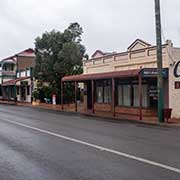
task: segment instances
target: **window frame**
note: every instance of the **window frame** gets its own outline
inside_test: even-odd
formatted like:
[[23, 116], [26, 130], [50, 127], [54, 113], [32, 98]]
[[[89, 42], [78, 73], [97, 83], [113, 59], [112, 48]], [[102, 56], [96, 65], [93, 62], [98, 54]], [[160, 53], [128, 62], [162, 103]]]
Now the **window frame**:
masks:
[[[105, 79], [107, 80], [96, 80], [95, 85], [95, 91], [96, 93], [95, 98], [95, 102], [99, 104], [111, 104], [112, 102], [112, 81], [109, 79]], [[102, 102], [98, 102], [97, 99], [97, 87], [101, 87], [102, 89]], [[106, 88], [109, 87], [110, 89], [110, 94], [108, 95], [111, 95], [107, 98], [110, 100], [106, 102], [105, 99], [105, 88]]]

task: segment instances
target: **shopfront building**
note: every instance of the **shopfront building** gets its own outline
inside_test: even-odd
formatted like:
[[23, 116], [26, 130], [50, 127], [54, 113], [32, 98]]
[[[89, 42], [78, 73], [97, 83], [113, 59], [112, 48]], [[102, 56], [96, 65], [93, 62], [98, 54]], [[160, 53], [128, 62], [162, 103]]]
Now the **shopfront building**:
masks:
[[[63, 88], [66, 83], [73, 83], [77, 86], [78, 82], [84, 83], [84, 100], [83, 105], [84, 111], [89, 111], [95, 114], [101, 114], [116, 117], [127, 117], [131, 116], [132, 119], [136, 119], [157, 118], [157, 71], [156, 50], [156, 46], [153, 46], [148, 43], [138, 39], [129, 46], [126, 52], [118, 53], [104, 53], [98, 50], [93, 55], [91, 59], [83, 61], [84, 73], [80, 75], [63, 77], [62, 82]], [[163, 51], [163, 64], [164, 108], [173, 108], [172, 117], [176, 118], [180, 118], [180, 48], [174, 48], [172, 42], [168, 40], [163, 46], [162, 53]], [[77, 105], [75, 102], [75, 110], [77, 110]]]

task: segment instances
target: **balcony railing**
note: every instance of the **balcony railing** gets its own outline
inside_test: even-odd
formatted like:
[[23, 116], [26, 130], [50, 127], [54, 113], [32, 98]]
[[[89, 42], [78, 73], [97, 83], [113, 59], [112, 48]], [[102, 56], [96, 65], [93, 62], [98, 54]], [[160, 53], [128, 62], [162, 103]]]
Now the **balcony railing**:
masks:
[[16, 71], [10, 71], [0, 70], [0, 76], [16, 76]]

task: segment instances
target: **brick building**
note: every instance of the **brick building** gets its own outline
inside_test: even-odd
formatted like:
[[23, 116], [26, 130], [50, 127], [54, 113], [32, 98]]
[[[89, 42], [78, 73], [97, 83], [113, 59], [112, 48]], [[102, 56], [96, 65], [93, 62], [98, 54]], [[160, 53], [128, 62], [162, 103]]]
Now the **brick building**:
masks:
[[31, 95], [33, 87], [33, 83], [32, 70], [34, 68], [35, 64], [35, 54], [33, 49], [27, 49], [7, 58], [1, 60], [0, 65], [1, 63], [0, 76], [1, 96], [2, 99], [7, 100], [13, 100], [23, 102], [31, 102]]

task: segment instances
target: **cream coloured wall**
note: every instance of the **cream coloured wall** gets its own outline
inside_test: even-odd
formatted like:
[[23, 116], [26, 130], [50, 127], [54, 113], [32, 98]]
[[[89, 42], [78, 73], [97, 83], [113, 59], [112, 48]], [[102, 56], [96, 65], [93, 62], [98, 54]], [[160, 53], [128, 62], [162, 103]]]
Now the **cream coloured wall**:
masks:
[[[169, 107], [173, 109], [172, 113], [172, 117], [176, 118], [180, 118], [180, 89], [175, 89], [175, 81], [180, 82], [180, 77], [175, 77], [174, 74], [174, 70], [175, 66], [180, 60], [180, 48], [171, 48], [169, 52], [171, 57], [169, 61], [170, 61], [169, 72]], [[178, 68], [178, 74], [180, 74], [180, 65]]]
[[[147, 68], [153, 68], [157, 67], [156, 56], [156, 47], [151, 47], [153, 46], [150, 47], [141, 49], [133, 51], [131, 51], [123, 53], [119, 53], [102, 57], [98, 58], [96, 58], [84, 61], [84, 67], [83, 65], [84, 73], [84, 74], [97, 73], [126, 70], [132, 69]], [[163, 67], [169, 67], [169, 63], [167, 50], [169, 45], [164, 45], [163, 48]]]

